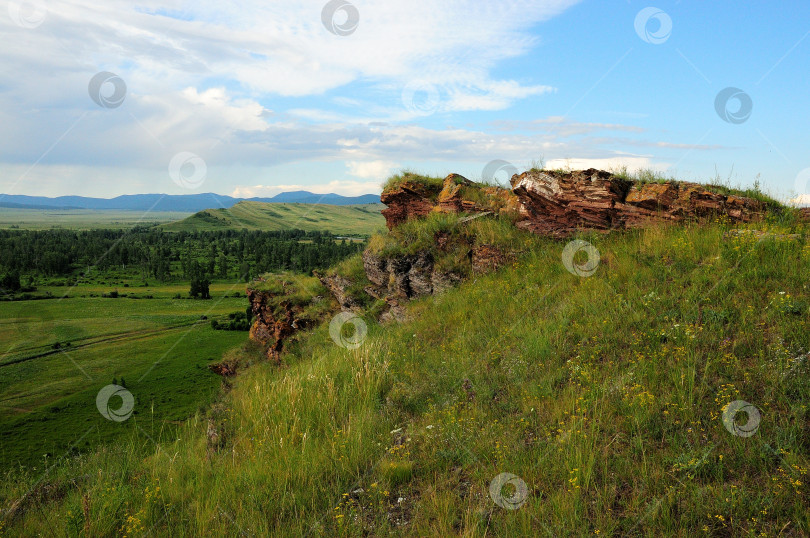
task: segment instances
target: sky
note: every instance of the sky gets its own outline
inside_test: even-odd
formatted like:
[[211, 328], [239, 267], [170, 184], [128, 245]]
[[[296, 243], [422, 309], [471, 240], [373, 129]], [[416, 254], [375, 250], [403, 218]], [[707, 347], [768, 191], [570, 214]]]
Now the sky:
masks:
[[656, 1], [507, 0], [259, 1], [166, 0], [42, 1], [10, 1], [0, 12], [0, 193], [46, 196], [79, 195], [107, 198], [124, 194], [213, 192], [243, 197], [268, 196], [293, 189], [354, 195], [379, 192], [382, 181], [403, 169], [441, 177], [454, 171], [472, 179], [507, 180], [509, 175], [540, 163], [549, 168], [651, 169], [686, 181], [720, 180], [730, 186], [759, 186], [775, 197], [810, 202], [810, 154], [807, 141], [810, 109], [810, 2]]

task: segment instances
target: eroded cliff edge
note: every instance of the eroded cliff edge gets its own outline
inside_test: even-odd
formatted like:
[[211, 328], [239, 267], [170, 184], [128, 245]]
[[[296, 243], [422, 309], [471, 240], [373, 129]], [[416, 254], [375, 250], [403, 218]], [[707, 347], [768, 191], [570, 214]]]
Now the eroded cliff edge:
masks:
[[697, 222], [711, 218], [737, 223], [755, 221], [779, 204], [766, 199], [736, 195], [725, 188], [670, 181], [640, 183], [597, 169], [566, 172], [533, 169], [511, 177], [510, 188], [473, 182], [455, 173], [441, 180], [407, 173], [390, 179], [381, 196], [388, 232], [372, 237], [365, 252], [313, 277], [271, 276], [250, 284], [248, 291], [255, 319], [250, 337], [266, 347], [268, 358], [280, 362], [284, 343], [299, 330], [320, 323], [341, 309], [387, 321], [404, 317], [403, 301], [439, 293], [474, 275], [489, 272], [513, 261], [526, 246], [525, 231], [552, 238], [565, 238], [584, 231], [606, 232], [667, 223]]

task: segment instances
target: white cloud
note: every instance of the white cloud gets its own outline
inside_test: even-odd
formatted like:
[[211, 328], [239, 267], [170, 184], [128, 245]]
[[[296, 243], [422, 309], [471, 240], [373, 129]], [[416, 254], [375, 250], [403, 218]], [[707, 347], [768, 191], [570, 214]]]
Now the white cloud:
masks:
[[797, 207], [810, 207], [810, 193], [807, 194], [802, 194], [790, 200], [789, 199], [789, 203]]
[[[101, 4], [87, 0], [48, 3], [49, 13], [44, 25], [35, 30], [19, 28], [5, 17], [2, 23], [8, 40], [19, 45], [0, 50], [0, 65], [13, 68], [15, 80], [33, 88], [36, 81], [52, 81], [54, 72], [82, 72], [87, 78], [102, 68], [119, 73], [137, 93], [153, 93], [225, 78], [245, 89], [251, 95], [314, 96], [358, 80], [400, 89], [416, 77], [444, 85], [450, 94], [480, 93], [485, 109], [545, 91], [545, 86], [524, 86], [513, 80], [493, 80], [489, 74], [499, 61], [527, 53], [537, 40], [529, 34], [533, 26], [564, 11], [579, 0], [550, 0], [528, 3], [518, 0], [506, 0], [495, 5], [473, 0], [439, 3], [426, 0], [392, 0], [382, 3], [356, 1], [361, 23], [353, 34], [342, 37], [331, 34], [320, 21], [324, 0], [303, 0], [295, 3], [248, 0], [237, 5], [181, 0], [165, 2], [109, 0]], [[46, 83], [35, 93], [39, 98], [56, 96], [62, 89]], [[454, 107], [466, 101], [456, 96]]]
[[[430, 128], [409, 122], [415, 117], [402, 102], [402, 89], [417, 79], [437, 88], [437, 113], [506, 109], [516, 101], [555, 90], [536, 81], [499, 80], [491, 74], [501, 61], [528, 53], [536, 43], [533, 27], [575, 4], [577, 0], [506, 1], [495, 4], [471, 0], [443, 3], [397, 0], [377, 4], [356, 0], [361, 22], [355, 34], [338, 37], [325, 30], [319, 17], [324, 0], [288, 3], [248, 0], [237, 7], [220, 3], [173, 0], [106, 1], [68, 0], [48, 5], [49, 15], [38, 29], [23, 29], [0, 17], [0, 29], [13, 46], [0, 49], [0, 164], [0, 191], [108, 196], [137, 191], [173, 192], [166, 168], [174, 155], [187, 150], [202, 157], [209, 172], [205, 188], [218, 191], [271, 192], [299, 189], [359, 194], [379, 191], [379, 183], [401, 165], [437, 161], [487, 162], [495, 158], [517, 161], [541, 157], [578, 156], [567, 163], [652, 166], [651, 157], [615, 157], [610, 131], [643, 132], [634, 126], [573, 122], [557, 116], [531, 122], [503, 122], [493, 134], [471, 127]], [[126, 81], [128, 92], [122, 107], [101, 109], [87, 95], [87, 81], [100, 70], [114, 71]], [[265, 171], [281, 164], [334, 163], [332, 170], [346, 169], [355, 180], [309, 184], [312, 174], [287, 173], [271, 183]], [[362, 90], [343, 96], [325, 94], [349, 83]], [[582, 137], [596, 131], [607, 132], [606, 138], [586, 142]], [[308, 100], [285, 100], [279, 96], [308, 96]]]
[[390, 176], [392, 171], [400, 167], [395, 162], [380, 160], [372, 161], [351, 161], [346, 163], [349, 169], [349, 173], [353, 176], [368, 179], [374, 179], [381, 181]]
[[610, 171], [618, 170], [626, 167], [630, 171], [649, 169], [660, 172], [667, 170], [670, 165], [666, 163], [658, 162], [654, 162], [650, 157], [638, 156], [616, 156], [605, 158], [586, 158], [554, 159], [547, 161], [545, 167], [549, 169], [581, 170], [593, 168]]

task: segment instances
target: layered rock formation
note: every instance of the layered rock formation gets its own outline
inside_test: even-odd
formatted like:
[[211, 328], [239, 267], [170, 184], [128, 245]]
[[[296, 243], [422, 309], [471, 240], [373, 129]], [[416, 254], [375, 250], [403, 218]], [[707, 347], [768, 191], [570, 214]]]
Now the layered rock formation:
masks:
[[349, 289], [354, 284], [350, 280], [342, 276], [335, 274], [322, 274], [316, 271], [315, 274], [336, 300], [342, 309], [356, 311], [362, 306], [358, 300], [349, 293]]
[[381, 212], [386, 220], [386, 225], [390, 230], [412, 218], [427, 217], [436, 205], [431, 200], [435, 193], [431, 186], [420, 183], [406, 181], [389, 191], [384, 191], [381, 195], [381, 202], [389, 206]]
[[638, 184], [627, 181], [604, 171], [590, 169], [576, 172], [530, 171], [512, 177], [513, 192], [520, 200], [522, 220], [518, 225], [536, 233], [553, 236], [567, 236], [581, 229], [606, 230], [639, 227], [655, 222], [678, 222], [715, 215], [724, 215], [732, 221], [743, 222], [761, 216], [765, 208], [763, 203], [753, 199], [715, 193], [697, 184], [673, 182]]
[[[249, 337], [267, 347], [268, 358], [279, 362], [285, 340], [297, 330], [318, 322], [340, 309], [361, 312], [371, 303], [380, 320], [403, 318], [405, 311], [400, 304], [410, 299], [441, 292], [456, 285], [468, 276], [495, 270], [513, 261], [516, 255], [509, 246], [482, 243], [480, 233], [491, 234], [493, 227], [468, 223], [472, 220], [507, 215], [498, 225], [509, 227], [514, 223], [521, 228], [552, 237], [565, 237], [584, 229], [603, 231], [632, 228], [656, 222], [677, 222], [720, 215], [733, 222], [750, 221], [762, 215], [767, 207], [759, 200], [718, 193], [696, 184], [671, 182], [638, 184], [603, 171], [591, 169], [585, 171], [567, 172], [531, 170], [511, 178], [512, 190], [476, 184], [457, 174], [451, 174], [442, 181], [407, 174], [382, 192], [381, 201], [389, 207], [382, 211], [391, 233], [374, 247], [370, 246], [362, 255], [362, 272], [358, 265], [349, 276], [341, 275], [335, 270], [309, 278], [316, 282], [302, 286], [292, 281], [300, 278], [282, 277], [247, 290], [255, 320]], [[424, 218], [435, 212], [474, 214], [456, 221], [416, 248], [410, 231], [399, 234], [393, 229], [411, 219]], [[302, 289], [315, 286], [326, 296], [333, 295], [335, 302]], [[222, 375], [233, 375], [231, 369], [222, 367]], [[801, 213], [810, 218], [810, 208]]]
[[468, 212], [473, 213], [491, 211], [497, 213], [516, 213], [520, 207], [517, 197], [509, 190], [494, 186], [479, 186], [458, 174], [449, 174], [440, 185], [434, 182], [427, 182], [417, 176], [407, 176], [392, 188], [384, 190], [380, 201], [388, 206], [382, 213], [390, 230], [412, 218], [423, 218], [435, 211], [446, 212]]
[[251, 339], [267, 347], [267, 357], [280, 363], [280, 356], [283, 346], [284, 339], [293, 333], [299, 325], [289, 302], [281, 302], [282, 314], [280, 315], [272, 304], [274, 296], [269, 293], [248, 289], [247, 293], [251, 306], [252, 313], [255, 319], [249, 334]]
[[511, 177], [512, 190], [476, 184], [457, 174], [450, 174], [441, 185], [413, 176], [384, 191], [380, 200], [389, 207], [383, 211], [389, 230], [413, 218], [424, 218], [434, 211], [477, 213], [491, 211], [495, 213], [518, 213], [521, 217], [519, 226], [542, 235], [567, 236], [581, 229], [606, 230], [638, 227], [654, 222], [678, 222], [715, 215], [724, 215], [734, 222], [745, 222], [761, 216], [766, 206], [758, 200], [714, 192], [699, 184], [672, 182], [638, 184], [624, 179], [605, 171], [590, 169], [570, 172], [533, 170]]
[[285, 341], [297, 331], [318, 323], [338, 305], [319, 294], [326, 291], [317, 284], [317, 279], [310, 277], [301, 277], [279, 276], [276, 281], [269, 283], [262, 279], [252, 282], [246, 291], [251, 307], [251, 311], [255, 319], [249, 334], [250, 338], [267, 348], [267, 358], [279, 362]]
[[421, 252], [415, 255], [387, 258], [383, 258], [366, 251], [363, 255], [363, 262], [367, 277], [374, 287], [371, 291], [374, 295], [381, 298], [387, 295], [392, 295], [397, 298], [406, 299], [438, 293], [451, 287], [462, 280], [462, 276], [449, 272], [445, 273], [436, 270], [433, 255], [430, 251]]

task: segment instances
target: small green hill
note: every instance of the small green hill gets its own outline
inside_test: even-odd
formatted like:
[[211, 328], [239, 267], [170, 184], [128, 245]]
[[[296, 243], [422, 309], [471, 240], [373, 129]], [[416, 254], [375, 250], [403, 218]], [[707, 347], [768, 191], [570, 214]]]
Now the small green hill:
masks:
[[286, 203], [271, 203], [243, 201], [229, 208], [203, 210], [182, 220], [161, 226], [165, 231], [196, 231], [240, 229], [271, 231], [287, 229], [301, 229], [307, 231], [328, 230], [336, 234], [357, 235], [369, 235], [383, 228], [386, 222], [380, 212], [385, 207], [381, 204], [372, 204], [341, 206], [318, 204]]

